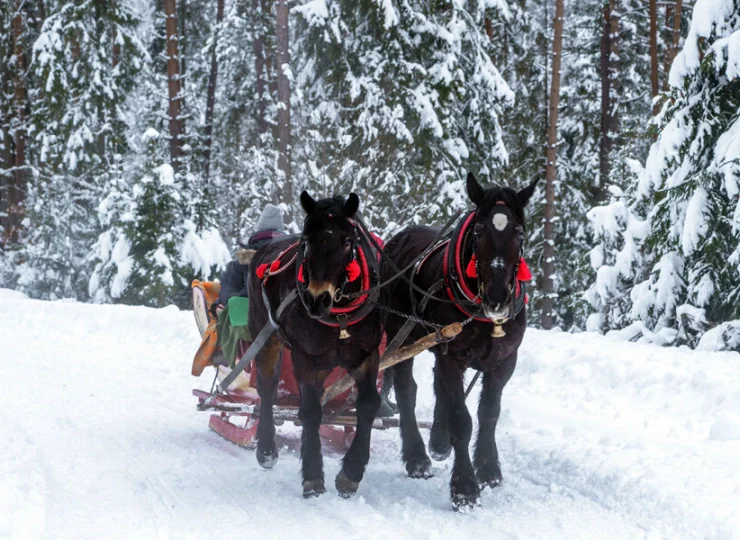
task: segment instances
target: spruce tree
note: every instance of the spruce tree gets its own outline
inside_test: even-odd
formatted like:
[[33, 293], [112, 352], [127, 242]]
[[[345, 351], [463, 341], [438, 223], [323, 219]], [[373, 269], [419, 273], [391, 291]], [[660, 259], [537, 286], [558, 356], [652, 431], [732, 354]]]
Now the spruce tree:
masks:
[[[721, 322], [740, 318], [739, 304], [740, 226], [737, 198], [740, 173], [737, 141], [740, 134], [740, 75], [737, 62], [740, 52], [730, 37], [740, 30], [740, 6], [736, 0], [726, 0], [716, 3], [699, 0], [694, 7], [690, 30], [683, 48], [674, 61], [670, 74], [670, 91], [656, 120], [658, 135], [633, 190], [629, 210], [651, 224], [642, 246], [643, 258], [641, 272], [646, 276], [630, 293], [630, 318], [643, 325], [643, 334], [662, 343], [685, 343], [696, 345], [705, 331]], [[715, 347], [737, 346], [736, 326], [729, 325], [726, 332], [717, 337]]]
[[[303, 98], [296, 113], [301, 125], [295, 144], [296, 159], [314, 191], [325, 195], [355, 190], [364, 194], [363, 207], [370, 223], [380, 231], [392, 230], [400, 224], [436, 222], [456, 208], [468, 205], [462, 183], [468, 169], [475, 171], [487, 182], [502, 182], [498, 169], [508, 161], [500, 121], [502, 107], [514, 97], [490, 56], [495, 47], [485, 33], [485, 18], [495, 11], [482, 2], [456, 1], [445, 3], [405, 0], [388, 2], [332, 0], [307, 3], [295, 10], [300, 15], [295, 74]], [[497, 6], [508, 16], [506, 4], [498, 1]]]

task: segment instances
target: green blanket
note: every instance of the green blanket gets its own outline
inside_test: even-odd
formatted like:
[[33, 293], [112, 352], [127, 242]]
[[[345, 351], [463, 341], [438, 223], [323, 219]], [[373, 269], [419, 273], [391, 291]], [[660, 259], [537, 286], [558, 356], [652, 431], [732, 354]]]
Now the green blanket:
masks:
[[251, 342], [252, 338], [247, 327], [249, 299], [235, 296], [230, 298], [226, 307], [218, 314], [217, 327], [218, 340], [229, 366], [233, 368], [237, 360], [237, 356], [239, 349], [239, 342], [244, 341]]

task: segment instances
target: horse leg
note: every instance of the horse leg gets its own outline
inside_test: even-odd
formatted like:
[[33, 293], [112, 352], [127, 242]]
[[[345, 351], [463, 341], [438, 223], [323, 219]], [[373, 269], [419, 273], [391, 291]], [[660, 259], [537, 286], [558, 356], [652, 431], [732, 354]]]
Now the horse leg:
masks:
[[423, 440], [419, 430], [415, 413], [417, 389], [417, 385], [413, 377], [413, 368], [414, 358], [411, 358], [392, 367], [394, 388], [400, 415], [400, 430], [402, 441], [402, 458], [409, 476], [413, 478], [429, 478], [433, 476], [431, 469], [431, 462], [427, 456]]
[[452, 449], [449, 427], [450, 421], [448, 398], [442, 378], [439, 366], [441, 361], [438, 355], [434, 370], [434, 382], [435, 402], [433, 422], [430, 435], [429, 444], [429, 451], [432, 458], [436, 461], [443, 461], [447, 459], [451, 453]]
[[278, 453], [275, 441], [275, 428], [273, 418], [273, 406], [276, 388], [279, 381], [280, 371], [280, 359], [281, 345], [277, 337], [273, 335], [267, 342], [264, 347], [256, 356], [257, 380], [257, 388], [260, 398], [260, 414], [257, 432], [257, 446], [256, 455], [258, 463], [263, 467], [269, 469], [277, 463]]
[[480, 491], [469, 453], [469, 445], [472, 433], [472, 420], [465, 403], [463, 381], [464, 368], [454, 359], [447, 356], [436, 362], [435, 379], [440, 389], [437, 399], [447, 405], [449, 424], [450, 443], [454, 449], [454, 461], [450, 486], [452, 503], [455, 510], [467, 510], [478, 504]]
[[363, 477], [369, 458], [370, 444], [372, 425], [380, 404], [380, 397], [378, 393], [376, 384], [379, 364], [379, 354], [376, 348], [369, 354], [358, 368], [354, 369], [351, 373], [357, 384], [358, 392], [356, 405], [357, 429], [354, 439], [342, 462], [342, 468], [335, 480], [335, 486], [341, 496], [350, 497], [355, 494]]
[[301, 447], [303, 494], [305, 498], [313, 497], [325, 493], [323, 462], [319, 430], [322, 419], [321, 397], [324, 391], [323, 384], [329, 372], [325, 370], [321, 371], [312, 370], [305, 368], [309, 359], [303, 358], [294, 350], [294, 369], [300, 392], [299, 418], [302, 424]]
[[513, 373], [516, 363], [516, 354], [494, 370], [485, 372], [483, 378], [483, 383], [478, 410], [479, 428], [474, 455], [474, 464], [478, 483], [481, 488], [486, 486], [495, 487], [501, 483], [502, 477], [495, 438], [495, 432], [500, 413], [502, 391]]

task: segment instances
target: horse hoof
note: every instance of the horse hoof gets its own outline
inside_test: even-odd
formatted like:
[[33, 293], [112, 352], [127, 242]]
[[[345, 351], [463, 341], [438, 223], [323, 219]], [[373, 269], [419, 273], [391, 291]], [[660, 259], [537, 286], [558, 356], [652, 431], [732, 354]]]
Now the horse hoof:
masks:
[[407, 464], [407, 473], [410, 478], [419, 479], [428, 479], [434, 476], [431, 470], [431, 462], [425, 454], [423, 457], [409, 462]]
[[430, 439], [429, 446], [429, 453], [432, 458], [436, 461], [443, 461], [447, 459], [450, 455], [452, 451], [452, 446], [448, 443], [444, 443], [436, 442]]
[[356, 493], [359, 487], [359, 482], [353, 481], [347, 477], [343, 470], [340, 471], [335, 480], [335, 486], [340, 496], [344, 498], [349, 498], [353, 497]]
[[469, 513], [473, 511], [476, 507], [480, 506], [480, 500], [479, 496], [475, 495], [467, 495], [457, 494], [452, 496], [452, 506], [454, 511], [461, 513]]
[[266, 469], [270, 469], [274, 467], [278, 460], [278, 454], [276, 448], [274, 448], [267, 452], [263, 452], [257, 449], [256, 454], [259, 465]]
[[304, 481], [303, 484], [303, 498], [310, 498], [317, 497], [322, 494], [326, 492], [324, 481], [323, 479], [316, 479], [318, 480]]
[[500, 486], [502, 482], [502, 475], [500, 469], [490, 471], [478, 471], [476, 475], [478, 484], [480, 489], [484, 489], [486, 487], [494, 488]]

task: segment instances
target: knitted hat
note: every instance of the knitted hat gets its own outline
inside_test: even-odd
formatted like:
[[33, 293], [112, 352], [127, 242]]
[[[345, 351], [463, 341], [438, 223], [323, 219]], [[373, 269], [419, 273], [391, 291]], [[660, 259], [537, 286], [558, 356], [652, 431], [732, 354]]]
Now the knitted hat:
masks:
[[263, 210], [258, 220], [255, 228], [255, 232], [271, 230], [283, 231], [284, 227], [282, 212], [278, 207], [268, 202]]

